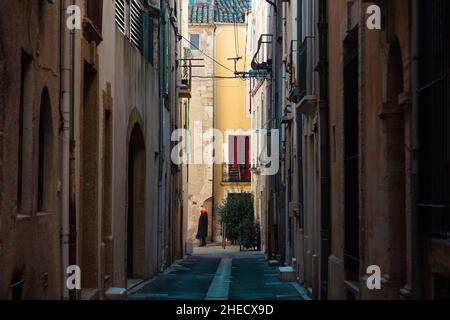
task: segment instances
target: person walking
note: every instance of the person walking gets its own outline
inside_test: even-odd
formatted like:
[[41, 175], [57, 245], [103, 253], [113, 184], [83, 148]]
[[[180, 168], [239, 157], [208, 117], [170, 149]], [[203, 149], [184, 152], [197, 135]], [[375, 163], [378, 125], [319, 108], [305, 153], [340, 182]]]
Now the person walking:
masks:
[[200, 247], [205, 247], [206, 245], [206, 239], [208, 231], [208, 214], [205, 208], [202, 205], [201, 209], [201, 213], [199, 218], [198, 227], [198, 231], [196, 237], [197, 239], [201, 240]]

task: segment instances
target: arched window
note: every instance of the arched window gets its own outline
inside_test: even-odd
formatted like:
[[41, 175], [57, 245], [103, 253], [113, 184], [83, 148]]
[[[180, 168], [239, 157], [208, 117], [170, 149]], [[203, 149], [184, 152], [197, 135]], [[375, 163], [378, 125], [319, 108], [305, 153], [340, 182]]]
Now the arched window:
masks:
[[51, 175], [54, 170], [53, 152], [54, 144], [52, 122], [50, 98], [47, 88], [44, 88], [41, 97], [39, 120], [38, 151], [38, 177], [37, 200], [37, 210], [40, 212], [49, 212], [53, 209], [52, 207], [54, 187], [53, 179]]

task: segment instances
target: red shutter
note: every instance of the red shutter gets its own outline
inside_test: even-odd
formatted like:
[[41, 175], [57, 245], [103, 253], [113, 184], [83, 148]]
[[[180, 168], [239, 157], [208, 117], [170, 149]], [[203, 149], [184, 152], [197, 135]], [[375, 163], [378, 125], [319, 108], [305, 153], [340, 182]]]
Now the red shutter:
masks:
[[244, 169], [245, 175], [245, 181], [250, 181], [250, 138], [251, 137], [247, 136], [245, 138], [245, 171]]

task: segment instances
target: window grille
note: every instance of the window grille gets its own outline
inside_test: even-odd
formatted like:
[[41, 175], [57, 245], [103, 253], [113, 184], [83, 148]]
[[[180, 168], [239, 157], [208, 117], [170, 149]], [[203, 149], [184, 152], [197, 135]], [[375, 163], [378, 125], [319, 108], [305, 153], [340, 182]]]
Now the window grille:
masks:
[[449, 240], [450, 236], [450, 95], [450, 54], [449, 50], [450, 30], [450, 2], [446, 0], [420, 0], [420, 30], [419, 34], [420, 46], [419, 110], [420, 116], [420, 156], [419, 199], [418, 208], [424, 233], [428, 237]]

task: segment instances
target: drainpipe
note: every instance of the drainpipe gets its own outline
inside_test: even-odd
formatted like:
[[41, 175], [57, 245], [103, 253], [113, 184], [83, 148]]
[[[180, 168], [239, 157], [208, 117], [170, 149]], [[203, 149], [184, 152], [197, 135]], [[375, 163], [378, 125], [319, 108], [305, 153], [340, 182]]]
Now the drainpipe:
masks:
[[289, 228], [289, 192], [290, 188], [289, 181], [288, 172], [286, 169], [286, 160], [285, 162], [285, 265], [288, 266], [290, 265], [290, 249]]
[[[287, 130], [288, 124], [285, 124], [283, 130], [283, 138], [285, 149], [283, 160], [284, 164], [284, 183], [285, 187], [284, 212], [284, 225], [285, 231], [284, 235], [285, 255], [285, 264], [286, 266], [290, 265], [290, 249], [289, 226], [289, 193], [290, 187], [289, 182], [288, 165], [286, 149], [287, 149]], [[287, 109], [284, 105], [286, 100], [286, 85], [285, 81], [280, 81], [282, 90], [281, 96], [282, 101], [281, 106], [285, 107], [283, 109], [287, 116]], [[285, 46], [283, 44], [282, 52], [284, 64], [282, 71], [282, 79], [286, 79], [286, 63], [284, 59], [286, 54], [285, 50]], [[287, 17], [286, 8], [285, 4], [283, 4], [282, 11], [282, 20], [286, 21]], [[283, 35], [287, 35], [287, 30], [286, 25], [284, 22], [282, 28]]]
[[[70, 230], [69, 241], [69, 265], [77, 265], [77, 223], [76, 200], [76, 174], [75, 135], [75, 85], [76, 47], [76, 31], [72, 30], [70, 33], [71, 39], [71, 66], [70, 89], [72, 93], [70, 96], [70, 173], [69, 184], [70, 188], [69, 203], [69, 226]], [[77, 291], [72, 291], [69, 293], [70, 299], [76, 299], [78, 295]], [[71, 0], [71, 4], [73, 5], [77, 4], [77, 0]]]
[[[177, 170], [177, 172], [174, 178], [175, 180], [176, 197], [175, 198], [175, 207], [172, 208], [173, 219], [172, 220], [173, 226], [171, 232], [171, 239], [175, 242], [171, 245], [172, 251], [171, 263], [176, 259], [182, 258], [182, 253], [181, 256], [176, 256], [177, 252], [176, 248], [180, 243], [177, 238], [178, 235], [175, 235], [176, 225], [181, 222], [178, 215], [179, 211], [180, 199], [181, 190], [180, 187], [180, 177], [182, 177], [182, 171]], [[175, 62], [176, 72], [174, 72], [175, 102], [174, 101], [175, 119], [175, 124], [174, 129], [176, 130], [180, 128], [179, 121], [179, 113], [181, 109], [180, 104], [178, 80], [179, 80], [179, 71], [178, 64], [181, 53], [180, 46], [181, 48], [181, 39], [178, 38], [178, 25], [175, 29], [175, 44], [174, 48], [175, 54]], [[179, 228], [182, 237], [182, 222]], [[180, 247], [181, 252], [183, 247]], [[180, 15], [181, 20], [182, 15]]]
[[328, 97], [328, 32], [327, 9], [327, 0], [319, 0], [319, 21], [318, 25], [319, 35], [319, 64], [318, 68], [320, 85], [319, 90], [320, 152], [320, 180], [321, 190], [320, 194], [321, 200], [321, 261], [320, 265], [321, 273], [320, 280], [321, 284], [320, 297], [321, 300], [326, 300], [328, 296], [328, 260], [330, 253], [330, 192], [329, 135], [329, 120]]
[[60, 52], [61, 60], [60, 64], [61, 72], [60, 84], [61, 88], [60, 94], [61, 116], [61, 156], [60, 160], [61, 178], [61, 193], [60, 236], [61, 278], [61, 298], [66, 301], [69, 297], [69, 292], [65, 284], [66, 274], [66, 269], [69, 264], [69, 234], [70, 230], [69, 225], [69, 194], [70, 158], [70, 124], [71, 120], [70, 113], [70, 105], [72, 92], [70, 86], [70, 80], [72, 72], [72, 68], [70, 62], [71, 45], [70, 40], [70, 31], [65, 25], [66, 9], [69, 1], [63, 1], [61, 4], [61, 29], [60, 33], [61, 41], [61, 50]]
[[74, 93], [75, 73], [74, 69], [75, 63], [75, 32], [68, 29], [66, 25], [67, 8], [71, 5], [75, 5], [75, 0], [65, 0], [61, 2], [61, 28], [60, 32], [61, 48], [60, 52], [61, 58], [60, 66], [61, 72], [60, 86], [61, 124], [61, 156], [60, 160], [61, 178], [61, 205], [60, 224], [61, 276], [61, 298], [65, 300], [72, 298], [66, 286], [66, 270], [69, 265], [76, 264], [76, 254], [74, 242], [76, 238], [76, 231], [70, 227], [76, 223], [75, 198], [73, 193], [75, 189], [75, 181], [72, 173], [74, 169], [74, 157], [73, 153], [74, 139]]
[[[216, 194], [215, 187], [216, 175], [215, 171], [216, 167], [215, 161], [213, 161], [212, 174], [212, 198], [211, 227], [212, 241], [215, 242], [214, 235], [214, 231], [215, 233], [214, 226], [215, 226], [214, 222], [215, 214], [216, 216], [215, 203]], [[216, 78], [213, 78], [213, 129], [215, 128], [216, 122], [216, 96], [217, 92], [216, 83]], [[216, 37], [217, 25], [218, 24], [214, 23], [213, 38], [213, 57], [216, 58]], [[216, 65], [217, 64], [213, 63], [213, 75], [216, 75]], [[222, 238], [226, 237], [223, 233]], [[215, 149], [215, 142], [213, 147]], [[216, 155], [216, 152], [213, 153]]]
[[423, 271], [422, 242], [420, 230], [420, 223], [419, 214], [417, 206], [417, 202], [419, 183], [419, 130], [419, 61], [420, 57], [419, 44], [419, 0], [412, 0], [412, 30], [411, 34], [412, 52], [412, 137], [412, 155], [411, 159], [412, 163], [411, 199], [411, 241], [412, 277], [411, 282], [413, 299], [422, 299], [423, 293], [423, 284], [422, 277]]
[[165, 14], [164, 1], [161, 4], [161, 14], [159, 17], [159, 51], [158, 49], [159, 57], [159, 157], [158, 180], [158, 202], [157, 225], [158, 230], [157, 239], [157, 268], [159, 272], [161, 264], [161, 245], [163, 244], [162, 237], [162, 215], [164, 210], [163, 203], [163, 196], [162, 183], [163, 177], [164, 155], [163, 139], [164, 139], [163, 123], [164, 117], [163, 115], [164, 111], [164, 82], [165, 62], [164, 52], [165, 44], [165, 26], [164, 16]]

